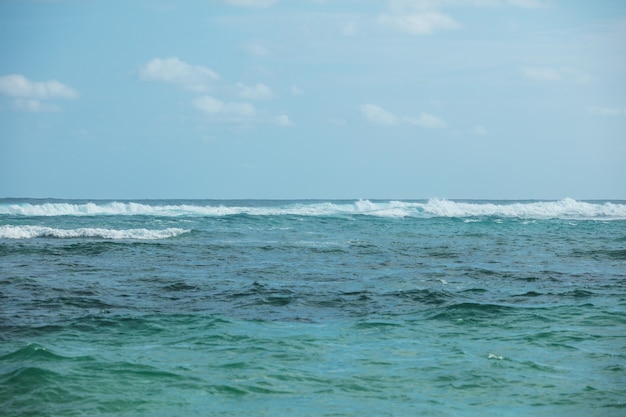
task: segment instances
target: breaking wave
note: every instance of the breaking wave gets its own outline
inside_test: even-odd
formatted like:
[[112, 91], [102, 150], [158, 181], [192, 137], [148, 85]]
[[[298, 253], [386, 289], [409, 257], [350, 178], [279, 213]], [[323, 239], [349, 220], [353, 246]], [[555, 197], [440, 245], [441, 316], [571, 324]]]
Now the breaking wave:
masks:
[[626, 204], [607, 202], [585, 202], [567, 198], [562, 200], [556, 201], [510, 202], [495, 203], [491, 202], [478, 203], [468, 202], [457, 202], [446, 200], [430, 200], [425, 206], [425, 210], [434, 216], [449, 217], [468, 217], [491, 216], [507, 217], [531, 219], [550, 219], [554, 218], [573, 219], [596, 219], [619, 220], [626, 219]]
[[6, 225], [0, 227], [0, 239], [27, 239], [47, 237], [50, 238], [95, 238], [119, 240], [123, 239], [146, 240], [164, 239], [174, 237], [189, 232], [189, 230], [177, 228], [170, 228], [162, 230], [134, 229], [119, 230], [100, 228], [88, 228], [62, 229], [40, 226], [16, 226]]
[[131, 216], [138, 215], [172, 217], [189, 216], [226, 216], [235, 215], [268, 216], [283, 215], [316, 216], [362, 215], [386, 217], [449, 217], [458, 218], [490, 216], [531, 219], [550, 219], [554, 218], [573, 219], [626, 220], [626, 205], [622, 202], [584, 202], [567, 198], [559, 201], [506, 201], [502, 202], [484, 201], [473, 201], [465, 202], [441, 199], [432, 199], [425, 202], [403, 201], [379, 201], [361, 200], [350, 202], [326, 201], [287, 202], [275, 201], [264, 204], [251, 200], [235, 204], [229, 203], [205, 203], [198, 201], [191, 204], [159, 204], [128, 202], [88, 202], [75, 204], [67, 203], [44, 203], [40, 204], [24, 203], [0, 204], [0, 215], [23, 216]]

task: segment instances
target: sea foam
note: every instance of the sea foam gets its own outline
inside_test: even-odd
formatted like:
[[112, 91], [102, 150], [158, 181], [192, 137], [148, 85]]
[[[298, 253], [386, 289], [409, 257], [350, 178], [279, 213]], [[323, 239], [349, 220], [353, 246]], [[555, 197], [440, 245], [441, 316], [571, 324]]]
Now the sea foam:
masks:
[[425, 202], [403, 201], [380, 201], [360, 200], [352, 202], [315, 201], [297, 202], [275, 202], [264, 206], [252, 201], [239, 205], [221, 204], [204, 204], [200, 201], [195, 204], [153, 204], [130, 202], [89, 202], [76, 204], [64, 203], [52, 203], [34, 204], [28, 203], [0, 204], [0, 215], [21, 216], [133, 216], [137, 215], [171, 217], [190, 216], [226, 216], [235, 215], [268, 216], [293, 215], [298, 216], [342, 216], [361, 215], [385, 217], [435, 217], [470, 218], [490, 216], [507, 218], [544, 219], [560, 218], [567, 219], [580, 219], [621, 220], [626, 219], [626, 204], [613, 202], [584, 202], [567, 198], [559, 201], [539, 201], [523, 202], [507, 201], [501, 202], [485, 201], [457, 201], [441, 199], [431, 199]]
[[177, 228], [170, 228], [162, 230], [136, 229], [117, 230], [102, 228], [87, 228], [63, 229], [40, 226], [18, 226], [6, 225], [0, 227], [0, 239], [28, 239], [44, 237], [57, 238], [97, 238], [118, 240], [119, 239], [150, 240], [171, 238], [189, 232], [189, 230]]
[[448, 217], [474, 217], [487, 216], [510, 217], [529, 219], [549, 219], [553, 218], [576, 219], [626, 219], [626, 205], [607, 202], [583, 202], [567, 198], [559, 201], [510, 202], [495, 203], [491, 202], [479, 203], [432, 199], [424, 207], [424, 211], [435, 216]]

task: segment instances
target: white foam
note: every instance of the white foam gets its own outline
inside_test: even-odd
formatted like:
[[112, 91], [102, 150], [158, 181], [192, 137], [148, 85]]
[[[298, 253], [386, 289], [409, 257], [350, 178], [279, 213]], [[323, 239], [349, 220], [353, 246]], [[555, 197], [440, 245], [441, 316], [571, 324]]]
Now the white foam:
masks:
[[487, 358], [490, 359], [503, 360], [504, 358], [504, 356], [492, 353], [489, 353]]
[[552, 218], [575, 219], [626, 219], [626, 205], [607, 202], [601, 203], [581, 202], [568, 198], [559, 201], [502, 203], [470, 203], [436, 199], [430, 200], [424, 207], [425, 212], [436, 216], [447, 217], [477, 217], [486, 216], [509, 217], [528, 219], [548, 219]]
[[367, 200], [362, 200], [354, 203], [339, 204], [331, 202], [300, 203], [272, 206], [236, 206], [214, 205], [156, 205], [128, 202], [95, 203], [91, 202], [82, 204], [56, 203], [32, 204], [28, 203], [0, 205], [0, 215], [47, 216], [88, 216], [112, 215], [120, 216], [144, 215], [169, 217], [186, 216], [223, 216], [243, 214], [255, 216], [284, 215], [319, 216], [350, 214], [365, 214], [385, 216], [394, 215], [406, 215], [405, 211], [397, 212], [392, 203], [373, 203]]
[[[150, 205], [130, 202], [126, 203], [121, 202], [97, 203], [90, 202], [81, 204], [59, 203], [32, 204], [28, 203], [18, 204], [0, 205], [0, 214], [32, 216], [71, 216], [132, 215], [139, 215], [172, 216], [190, 214], [196, 211], [193, 206], [189, 206], [181, 205], [177, 206], [169, 205]], [[219, 214], [220, 207], [213, 207], [214, 211]]]
[[40, 226], [19, 226], [5, 225], [0, 227], [0, 239], [28, 239], [44, 237], [61, 238], [97, 238], [118, 240], [122, 239], [145, 240], [164, 239], [180, 235], [190, 231], [178, 228], [170, 228], [161, 230], [135, 229], [118, 230], [101, 228], [90, 228], [62, 229]]
[[130, 216], [141, 215], [170, 217], [191, 216], [214, 216], [218, 217], [231, 215], [272, 216], [288, 215], [305, 216], [345, 216], [360, 215], [386, 217], [436, 217], [473, 218], [491, 216], [502, 218], [545, 219], [557, 218], [583, 220], [587, 219], [618, 220], [626, 220], [626, 204], [606, 202], [582, 202], [567, 198], [559, 201], [507, 202], [463, 202], [440, 199], [433, 199], [423, 202], [390, 201], [386, 202], [363, 200], [352, 202], [305, 202], [260, 206], [253, 205], [171, 204], [149, 204], [129, 202], [89, 203], [78, 204], [58, 203], [33, 204], [29, 203], [9, 204], [0, 204], [0, 215], [27, 216]]

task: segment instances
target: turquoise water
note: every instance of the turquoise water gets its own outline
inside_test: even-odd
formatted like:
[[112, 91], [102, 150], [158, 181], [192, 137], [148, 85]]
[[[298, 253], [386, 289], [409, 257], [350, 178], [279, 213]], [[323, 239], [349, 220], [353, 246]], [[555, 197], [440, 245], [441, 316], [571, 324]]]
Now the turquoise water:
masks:
[[622, 416], [626, 414], [626, 202], [584, 202], [568, 200], [544, 202], [536, 201], [146, 201], [126, 202], [38, 200], [0, 200], [0, 407], [6, 416], [201, 416], [418, 416]]

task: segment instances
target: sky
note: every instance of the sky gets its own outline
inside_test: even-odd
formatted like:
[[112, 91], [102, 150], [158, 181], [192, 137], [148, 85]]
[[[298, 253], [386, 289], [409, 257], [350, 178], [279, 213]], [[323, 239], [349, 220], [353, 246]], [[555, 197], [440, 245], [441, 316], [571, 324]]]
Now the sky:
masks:
[[616, 0], [184, 0], [0, 0], [0, 197], [107, 199], [201, 198], [206, 199], [562, 199], [626, 199], [626, 1]]

